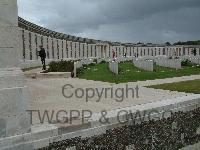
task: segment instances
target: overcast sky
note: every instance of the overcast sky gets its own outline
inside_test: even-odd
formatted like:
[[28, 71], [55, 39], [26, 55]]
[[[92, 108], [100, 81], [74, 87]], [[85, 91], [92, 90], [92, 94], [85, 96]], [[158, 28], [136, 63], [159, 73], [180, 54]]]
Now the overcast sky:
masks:
[[200, 39], [200, 0], [18, 0], [19, 10], [19, 15], [27, 20], [50, 29], [68, 34], [84, 37], [105, 40], [127, 42], [142, 42], [163, 43], [167, 41], [172, 42], [179, 41], [195, 40]]

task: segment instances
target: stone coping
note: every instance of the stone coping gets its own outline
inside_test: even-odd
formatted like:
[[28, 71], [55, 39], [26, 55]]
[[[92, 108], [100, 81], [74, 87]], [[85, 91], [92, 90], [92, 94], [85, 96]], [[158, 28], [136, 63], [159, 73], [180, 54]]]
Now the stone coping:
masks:
[[[148, 115], [151, 114], [153, 118], [153, 115], [158, 115], [158, 113], [163, 114], [161, 113], [169, 111], [175, 112], [180, 110], [183, 111], [188, 111], [186, 108], [190, 106], [196, 106], [200, 105], [200, 94], [196, 94], [196, 95], [185, 96], [171, 99], [164, 100], [148, 103], [143, 104], [139, 105], [132, 106], [124, 108], [121, 108], [109, 111], [106, 116], [109, 120], [108, 121], [113, 124], [114, 124], [118, 123], [118, 119], [120, 119], [122, 122], [127, 120], [126, 115], [119, 115], [119, 112], [130, 112], [127, 114], [131, 115], [135, 114], [138, 112], [142, 113], [144, 112], [147, 114], [144, 116], [142, 116], [146, 119], [148, 119], [149, 116]], [[92, 118], [88, 121], [92, 123], [92, 127], [101, 126], [102, 123], [101, 123], [99, 119], [102, 117], [102, 113], [95, 113], [97, 114], [93, 114]], [[167, 113], [165, 117], [165, 118], [170, 117]], [[118, 117], [118, 118], [116, 117], [117, 115]], [[159, 116], [162, 117], [164, 116]]]
[[187, 146], [179, 150], [199, 150], [200, 146], [200, 141], [199, 143], [192, 145]]
[[71, 76], [71, 72], [50, 72], [46, 73], [38, 72], [36, 73], [25, 73], [25, 76], [31, 78], [70, 78]]

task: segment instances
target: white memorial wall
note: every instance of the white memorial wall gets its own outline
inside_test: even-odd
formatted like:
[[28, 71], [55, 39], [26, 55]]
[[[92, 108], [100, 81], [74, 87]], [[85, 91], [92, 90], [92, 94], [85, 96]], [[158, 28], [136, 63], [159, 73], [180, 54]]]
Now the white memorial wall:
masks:
[[[111, 52], [115, 51], [115, 57], [118, 57], [120, 60], [123, 55], [125, 52], [127, 57], [132, 57], [136, 56], [141, 57], [146, 57], [164, 55], [169, 56], [167, 57], [174, 56], [172, 57], [178, 56], [178, 57], [186, 55], [193, 56], [192, 51], [194, 47], [190, 47], [176, 46], [171, 46], [161, 47], [163, 46], [158, 47], [134, 45], [128, 46], [118, 45], [120, 46], [114, 46], [107, 44], [89, 44], [76, 42], [68, 41], [62, 39], [58, 39], [50, 37], [43, 36], [39, 34], [35, 33], [22, 29], [20, 29], [19, 39], [20, 53], [21, 60], [27, 61], [30, 60], [36, 61], [40, 61], [40, 59], [37, 55], [37, 51], [39, 51], [39, 45], [43, 45], [47, 53], [47, 59], [51, 59], [49, 60], [56, 59], [73, 59], [78, 60], [76, 59], [91, 58], [112, 58], [113, 53]], [[197, 50], [197, 56], [199, 56], [200, 52], [200, 46], [195, 46], [196, 50]], [[199, 60], [195, 59], [191, 59], [192, 62], [199, 64]]]

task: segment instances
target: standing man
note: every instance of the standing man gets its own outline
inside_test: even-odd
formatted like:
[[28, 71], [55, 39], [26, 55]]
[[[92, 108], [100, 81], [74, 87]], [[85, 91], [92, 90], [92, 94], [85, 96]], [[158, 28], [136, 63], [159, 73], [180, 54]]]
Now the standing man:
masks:
[[40, 47], [39, 56], [41, 57], [41, 61], [43, 65], [43, 69], [41, 70], [46, 70], [46, 66], [45, 62], [46, 54], [45, 50], [42, 45], [38, 46]]

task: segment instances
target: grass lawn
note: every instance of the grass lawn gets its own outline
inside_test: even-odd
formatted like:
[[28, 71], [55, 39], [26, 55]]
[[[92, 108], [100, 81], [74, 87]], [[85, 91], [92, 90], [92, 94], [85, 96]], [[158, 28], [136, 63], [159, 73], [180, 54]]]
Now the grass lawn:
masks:
[[157, 85], [149, 86], [150, 88], [161, 89], [175, 91], [190, 93], [200, 94], [200, 80], [194, 80], [190, 81], [186, 81], [173, 83], [165, 84]]
[[150, 80], [166, 78], [191, 75], [198, 74], [200, 74], [200, 67], [185, 67], [182, 69], [177, 70], [175, 69], [167, 68], [156, 66], [155, 65], [155, 70], [154, 72], [146, 71], [139, 69], [134, 66], [132, 62], [125, 62], [119, 64], [119, 75], [116, 75], [109, 71], [108, 67], [108, 63], [96, 64], [98, 65], [93, 66], [89, 66], [86, 68], [81, 69], [79, 73], [78, 74], [78, 78], [86, 79], [89, 80], [102, 81], [114, 83], [120, 83], [133, 82], [137, 81]]

